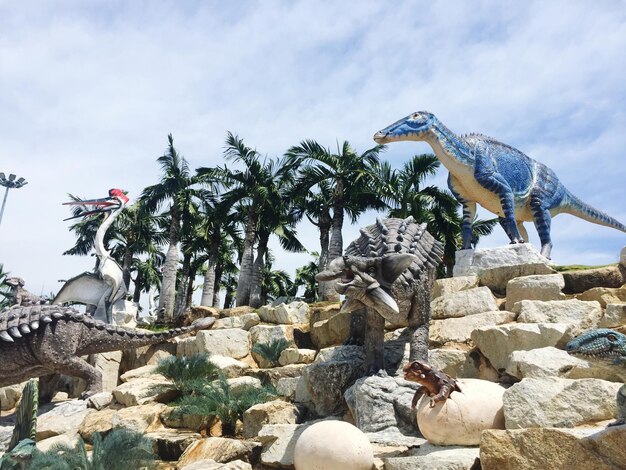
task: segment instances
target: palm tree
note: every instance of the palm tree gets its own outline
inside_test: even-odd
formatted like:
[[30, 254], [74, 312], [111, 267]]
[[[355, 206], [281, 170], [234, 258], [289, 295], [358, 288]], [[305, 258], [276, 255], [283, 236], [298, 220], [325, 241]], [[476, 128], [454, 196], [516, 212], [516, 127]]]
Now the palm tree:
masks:
[[139, 303], [142, 291], [147, 293], [155, 286], [157, 290], [161, 290], [161, 271], [165, 258], [165, 254], [153, 248], [144, 259], [134, 258], [132, 268], [135, 273], [135, 277], [133, 280], [134, 287], [133, 296], [133, 302]]
[[294, 297], [296, 293], [296, 287], [287, 272], [283, 270], [276, 270], [272, 269], [275, 258], [272, 253], [268, 250], [266, 254], [267, 261], [263, 267], [261, 285], [260, 305], [266, 304], [270, 300], [274, 300], [280, 297]]
[[[382, 209], [386, 206], [375, 191], [373, 173], [375, 167], [379, 162], [379, 156], [385, 147], [380, 145], [358, 154], [346, 140], [334, 153], [312, 140], [307, 140], [287, 150], [287, 160], [300, 167], [297, 186], [308, 188], [316, 186], [325, 191], [332, 191], [332, 216], [330, 238], [326, 263], [342, 255], [343, 249], [342, 229], [346, 214], [355, 222], [360, 214], [369, 208]], [[334, 290], [333, 283], [321, 283], [322, 300], [339, 299]], [[319, 269], [325, 269], [327, 265], [321, 265]], [[326, 183], [324, 187], [319, 185]]]
[[313, 257], [313, 260], [301, 267], [296, 269], [296, 272], [294, 282], [296, 289], [303, 285], [305, 287], [304, 298], [307, 303], [312, 303], [318, 301], [317, 292], [317, 285], [318, 283], [315, 277], [318, 272], [319, 260], [319, 253], [314, 251], [310, 253]]
[[161, 180], [156, 184], [145, 188], [140, 198], [148, 211], [155, 213], [163, 203], [169, 202], [169, 208], [167, 212], [170, 220], [168, 241], [169, 245], [166, 256], [163, 269], [162, 286], [158, 309], [159, 315], [158, 322], [172, 323], [175, 304], [176, 286], [176, 278], [179, 260], [178, 245], [180, 238], [181, 218], [192, 201], [192, 186], [196, 181], [191, 174], [186, 160], [175, 150], [172, 134], [168, 134], [168, 147], [166, 152], [156, 160], [161, 165], [162, 173]]

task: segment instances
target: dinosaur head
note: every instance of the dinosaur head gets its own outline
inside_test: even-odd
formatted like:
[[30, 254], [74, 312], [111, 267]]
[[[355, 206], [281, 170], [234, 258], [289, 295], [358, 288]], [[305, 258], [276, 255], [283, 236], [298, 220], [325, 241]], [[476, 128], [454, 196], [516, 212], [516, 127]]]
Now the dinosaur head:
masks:
[[411, 381], [419, 383], [423, 383], [427, 381], [427, 376], [431, 373], [432, 367], [425, 363], [418, 361], [412, 361], [407, 364], [403, 369], [404, 375], [405, 380]]
[[104, 198], [96, 199], [90, 199], [84, 200], [78, 199], [62, 204], [67, 205], [82, 206], [86, 209], [76, 215], [64, 220], [68, 220], [79, 217], [83, 217], [110, 211], [123, 207], [129, 200], [124, 191], [122, 189], [109, 189], [109, 196]]
[[343, 256], [332, 261], [326, 270], [319, 273], [315, 278], [319, 281], [327, 281], [339, 279], [336, 285], [337, 292], [346, 296], [346, 300], [342, 305], [342, 311], [351, 311], [366, 306], [372, 308], [389, 321], [396, 323], [403, 321], [402, 315], [396, 302], [391, 295], [391, 285], [410, 265], [418, 257], [414, 255], [402, 253], [376, 257]]
[[605, 358], [619, 359], [621, 357], [626, 357], [626, 336], [620, 333], [610, 329], [601, 328], [588, 331], [568, 342], [565, 349], [571, 354], [575, 354]]
[[8, 285], [12, 287], [22, 287], [25, 285], [25, 281], [22, 278], [18, 277], [9, 277], [11, 278], [7, 278], [4, 282]]
[[378, 144], [382, 144], [399, 141], [407, 140], [416, 141], [423, 140], [435, 121], [435, 115], [426, 111], [422, 111], [413, 113], [376, 133], [373, 138]]

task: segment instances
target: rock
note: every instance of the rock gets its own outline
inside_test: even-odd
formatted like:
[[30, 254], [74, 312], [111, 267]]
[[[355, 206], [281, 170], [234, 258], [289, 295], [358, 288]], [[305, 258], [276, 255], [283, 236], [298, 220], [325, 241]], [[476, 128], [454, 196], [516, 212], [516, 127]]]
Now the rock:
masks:
[[162, 429], [154, 432], [147, 433], [146, 437], [152, 441], [152, 447], [161, 460], [174, 461], [178, 460], [187, 448], [193, 443], [201, 438], [200, 434], [195, 432], [189, 431], [166, 429]]
[[241, 460], [236, 460], [225, 463], [219, 463], [212, 459], [203, 459], [194, 462], [181, 468], [181, 470], [252, 470], [252, 466], [248, 463]]
[[602, 316], [602, 310], [599, 303], [595, 302], [586, 302], [574, 299], [569, 300], [555, 301], [522, 300], [516, 303], [513, 311], [518, 314], [517, 321], [521, 323], [553, 323], [566, 324], [571, 325], [568, 332], [571, 337], [576, 336], [585, 331], [596, 327]]
[[316, 412], [321, 416], [328, 416], [338, 413], [345, 408], [343, 402], [343, 395], [346, 389], [358, 378], [364, 375], [364, 353], [359, 346], [341, 346], [320, 351], [314, 362], [303, 369], [302, 375]]
[[110, 405], [113, 399], [113, 396], [111, 392], [101, 392], [93, 395], [89, 397], [86, 401], [88, 407], [96, 410], [100, 410]]
[[176, 356], [181, 357], [187, 357], [201, 352], [199, 349], [199, 345], [196, 341], [196, 337], [187, 337], [185, 338], [174, 338], [176, 346]]
[[250, 353], [250, 333], [242, 329], [236, 328], [230, 329], [208, 330], [198, 331], [195, 338], [198, 350], [209, 354], [230, 357], [236, 359], [240, 359], [246, 356]]
[[611, 419], [615, 417], [617, 412], [615, 398], [621, 384], [597, 379], [566, 379], [553, 377], [539, 379], [527, 378], [513, 385], [505, 392], [503, 398], [506, 429], [514, 429], [530, 427], [571, 427], [592, 422]]
[[595, 301], [599, 302], [602, 308], [606, 308], [607, 304], [618, 303], [622, 303], [626, 302], [626, 287], [617, 288], [595, 287], [575, 296], [577, 299], [585, 301]]
[[277, 394], [286, 400], [290, 401], [294, 401], [295, 399], [297, 384], [301, 377], [284, 377], [279, 379], [276, 386]]
[[[468, 351], [464, 351], [459, 349], [429, 349], [428, 354], [428, 364], [453, 377], [467, 377], [467, 376], [464, 370], [466, 361], [468, 357]], [[408, 356], [405, 361], [408, 362]]]
[[227, 383], [229, 384], [231, 391], [235, 391], [242, 388], [259, 388], [259, 389], [263, 387], [261, 380], [255, 377], [245, 376], [237, 377], [227, 379]]
[[217, 366], [220, 370], [223, 373], [229, 378], [238, 377], [242, 375], [242, 373], [250, 368], [250, 365], [242, 361], [237, 360], [230, 357], [215, 355], [209, 356], [209, 361]]
[[435, 445], [478, 445], [481, 432], [486, 429], [504, 429], [503, 398], [504, 388], [492, 382], [474, 379], [459, 379], [458, 383], [463, 393], [454, 391], [446, 401], [437, 403], [431, 409], [429, 397], [423, 396], [418, 404], [417, 421], [420, 431], [429, 442]]
[[166, 405], [158, 403], [153, 403], [140, 406], [132, 407], [115, 410], [110, 408], [88, 414], [80, 425], [78, 430], [82, 438], [88, 442], [92, 442], [92, 437], [94, 432], [105, 433], [114, 428], [123, 428], [142, 433], [156, 431], [161, 427], [160, 414], [169, 409]]
[[[280, 325], [273, 326], [265, 325], [258, 325], [251, 328], [249, 332], [252, 344], [254, 345], [258, 343], [266, 344], [281, 339], [290, 342], [294, 341], [294, 326]], [[271, 364], [263, 357], [253, 350], [251, 355], [260, 367], [271, 367]]]
[[339, 312], [330, 318], [318, 321], [312, 324], [311, 329], [311, 340], [317, 349], [321, 349], [342, 344], [347, 340], [350, 330], [351, 312]]
[[214, 317], [216, 318], [220, 316], [221, 310], [215, 307], [201, 306], [191, 306], [190, 309], [190, 319], [195, 319], [209, 317]]
[[120, 376], [120, 381], [123, 383], [133, 380], [147, 378], [153, 380], [159, 380], [163, 381], [166, 380], [165, 377], [157, 373], [157, 365], [147, 365], [126, 372]]
[[569, 338], [570, 325], [557, 323], [519, 323], [478, 328], [472, 332], [471, 338], [474, 343], [489, 360], [496, 370], [504, 370], [508, 364], [509, 356], [513, 351], [528, 350], [550, 346], [564, 346]]
[[340, 312], [341, 304], [338, 302], [323, 302], [321, 303], [313, 304], [309, 305], [310, 313], [310, 325], [316, 322], [326, 320], [332, 317]]
[[87, 408], [86, 402], [81, 400], [73, 400], [69, 401], [43, 406], [37, 419], [37, 432], [36, 436], [37, 440], [42, 440], [70, 432], [74, 432], [84, 420], [86, 416], [95, 411]]
[[0, 388], [0, 410], [9, 410], [15, 408], [22, 396], [22, 391], [26, 383], [20, 383]]
[[224, 309], [220, 311], [220, 317], [225, 318], [223, 317], [228, 317], [239, 316], [250, 313], [254, 313], [255, 309], [249, 306], [241, 306], [228, 309]]
[[460, 317], [487, 312], [496, 311], [498, 308], [494, 297], [488, 287], [478, 287], [441, 296], [435, 299], [431, 303], [431, 319], [440, 319]]
[[427, 443], [411, 449], [407, 453], [411, 456], [384, 458], [385, 470], [469, 470], [474, 468], [476, 460], [479, 456], [479, 447], [441, 446], [437, 446]]
[[285, 366], [277, 367], [269, 369], [249, 369], [246, 373], [246, 375], [260, 379], [262, 383], [268, 383], [272, 386], [276, 387], [280, 379], [287, 378], [299, 377], [301, 376], [306, 365], [304, 364], [292, 364]]
[[479, 283], [478, 277], [474, 275], [469, 276], [463, 276], [448, 278], [444, 278], [435, 280], [431, 296], [431, 300], [441, 296], [473, 288], [478, 287]]
[[239, 328], [247, 331], [254, 326], [258, 325], [261, 321], [259, 315], [253, 312], [254, 313], [241, 314], [243, 315], [223, 318], [216, 320], [212, 330], [224, 329], [228, 329]]
[[496, 325], [513, 322], [516, 316], [514, 313], [505, 311], [493, 311], [491, 312], [480, 313], [458, 318], [448, 318], [441, 320], [432, 320], [430, 325], [429, 334], [429, 340], [431, 347], [439, 347], [447, 343], [466, 343], [470, 341], [472, 331], [481, 327]]
[[161, 415], [161, 420], [166, 427], [173, 428], [182, 428], [192, 430], [196, 432], [206, 432], [210, 427], [212, 419], [208, 416], [204, 415], [194, 415], [187, 413], [183, 413], [180, 408], [172, 407], [168, 407]]
[[293, 468], [294, 464], [294, 449], [297, 441], [301, 434], [309, 427], [319, 421], [311, 421], [304, 424], [268, 424], [264, 426], [258, 434], [257, 439], [263, 444], [263, 450], [261, 454], [261, 464], [273, 467], [281, 467]]
[[261, 320], [268, 323], [283, 324], [297, 324], [308, 323], [310, 316], [308, 304], [306, 302], [299, 301], [288, 304], [281, 303], [275, 307], [266, 305], [259, 308], [258, 313]]
[[606, 305], [606, 309], [603, 317], [598, 321], [598, 327], [603, 328], [614, 328], [619, 327], [626, 324], [626, 303], [619, 303], [615, 304], [610, 304]]
[[275, 400], [268, 402], [255, 405], [247, 409], [243, 415], [243, 433], [244, 437], [249, 438], [255, 437], [264, 425], [269, 424], [297, 424], [301, 413], [295, 405], [279, 400]]
[[294, 465], [299, 470], [371, 470], [373, 463], [373, 449], [366, 435], [356, 427], [343, 421], [329, 420], [316, 423], [309, 427], [301, 433], [296, 443], [294, 451]]
[[519, 301], [524, 300], [539, 300], [543, 301], [562, 300], [566, 297], [561, 292], [565, 283], [562, 275], [558, 273], [557, 274], [524, 276], [513, 279], [507, 283], [506, 292], [506, 309], [512, 311], [514, 304]]
[[575, 294], [582, 293], [590, 289], [598, 287], [617, 288], [626, 283], [626, 279], [623, 277], [623, 273], [617, 265], [599, 268], [571, 271], [567, 271], [562, 273], [565, 283], [564, 292], [568, 294]]
[[113, 396], [117, 402], [125, 406], [132, 406], [141, 405], [152, 402], [158, 402], [165, 403], [177, 397], [178, 393], [173, 384], [167, 380], [140, 378], [141, 379], [132, 380], [119, 386], [112, 391]]
[[623, 443], [626, 438], [626, 427], [620, 426], [599, 431], [592, 429], [583, 431], [575, 429], [535, 428], [502, 431], [490, 430], [482, 433], [480, 447], [480, 460], [482, 468], [486, 470], [534, 470], [547, 468], [562, 469], [613, 470], [626, 468], [626, 448]]
[[[102, 391], [111, 391], [119, 384], [119, 374], [122, 357], [122, 351], [114, 351], [104, 353], [89, 355], [86, 361], [102, 373]], [[69, 395], [73, 397], [78, 397], [86, 388], [85, 380], [71, 377]]]
[[181, 456], [177, 463], [177, 467], [182, 468], [196, 461], [208, 459], [223, 463], [238, 459], [247, 460], [248, 455], [258, 444], [253, 442], [219, 437], [210, 437], [198, 440], [190, 445]]
[[294, 347], [290, 347], [282, 351], [281, 355], [279, 359], [279, 364], [283, 366], [291, 364], [308, 364], [313, 362], [315, 358], [317, 351], [312, 349], [299, 349]]
[[78, 442], [80, 437], [78, 433], [74, 431], [61, 434], [55, 436], [40, 440], [38, 439], [36, 443], [37, 449], [42, 452], [48, 452], [53, 447], [59, 446], [71, 448], [75, 447]]

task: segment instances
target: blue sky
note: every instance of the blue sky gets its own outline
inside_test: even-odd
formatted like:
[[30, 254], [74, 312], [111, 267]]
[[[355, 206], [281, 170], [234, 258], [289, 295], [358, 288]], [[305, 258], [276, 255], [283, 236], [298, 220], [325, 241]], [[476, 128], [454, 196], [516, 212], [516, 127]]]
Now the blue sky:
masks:
[[[15, 2], [0, 0], [0, 171], [26, 177], [30, 184], [11, 193], [0, 232], [0, 259], [10, 271], [25, 278], [30, 290], [47, 292], [58, 289], [57, 281], [91, 268], [91, 259], [60, 256], [75, 240], [67, 230], [66, 193], [101, 198], [111, 186], [127, 189], [131, 199], [159, 177], [155, 159], [164, 152], [168, 132], [192, 168], [221, 164], [226, 130], [234, 132], [265, 155], [280, 155], [290, 146], [310, 137], [329, 147], [347, 139], [361, 152], [374, 145], [373, 133], [415, 110], [429, 110], [456, 133], [483, 132], [511, 145], [551, 167], [574, 194], [625, 223], [624, 183], [626, 179], [626, 86], [626, 6], [621, 1], [479, 2], [358, 1], [134, 2], [97, 1]], [[562, 215], [553, 220], [553, 259], [558, 263], [598, 264], [615, 262], [626, 238], [623, 233]], [[431, 151], [424, 143], [390, 144], [384, 157], [397, 167], [414, 154]], [[276, 249], [277, 265], [292, 273], [309, 259], [308, 255], [284, 256]], [[301, 237], [312, 250], [318, 249], [318, 237], [312, 226], [300, 226]], [[480, 245], [495, 246], [508, 242], [500, 229]], [[345, 230], [346, 243], [358, 235], [356, 226]], [[433, 182], [444, 187], [446, 172], [442, 169]], [[372, 223], [374, 214], [365, 215], [360, 225]], [[534, 229], [529, 227], [532, 242], [538, 242]]]

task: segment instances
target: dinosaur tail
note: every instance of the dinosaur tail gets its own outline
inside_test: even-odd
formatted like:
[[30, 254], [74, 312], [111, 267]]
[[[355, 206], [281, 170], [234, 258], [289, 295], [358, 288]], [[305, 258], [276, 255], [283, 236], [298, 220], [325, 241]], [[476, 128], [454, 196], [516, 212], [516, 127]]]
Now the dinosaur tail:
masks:
[[619, 230], [626, 233], [626, 226], [603, 212], [589, 205], [567, 191], [561, 204], [561, 211], [575, 216], [587, 221]]

